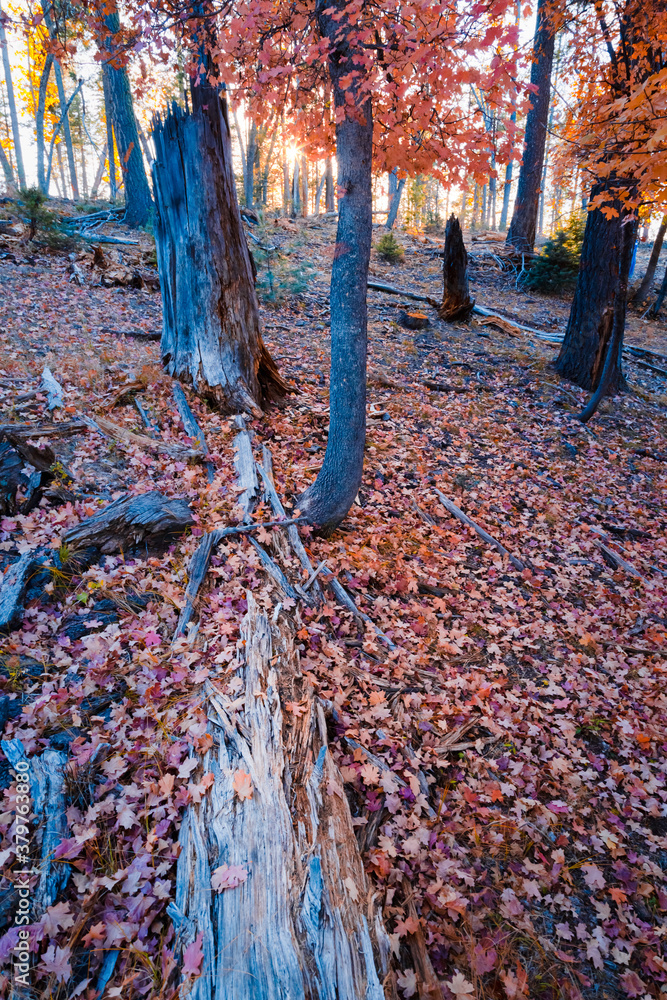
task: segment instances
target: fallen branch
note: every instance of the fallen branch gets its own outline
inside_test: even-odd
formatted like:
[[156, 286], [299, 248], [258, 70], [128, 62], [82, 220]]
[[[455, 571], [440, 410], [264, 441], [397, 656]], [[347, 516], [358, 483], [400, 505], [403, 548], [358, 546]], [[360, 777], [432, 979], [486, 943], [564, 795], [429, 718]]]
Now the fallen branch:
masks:
[[413, 300], [426, 302], [437, 310], [441, 304], [435, 299], [426, 295], [399, 288], [379, 282], [368, 280], [367, 285], [368, 289], [396, 295]]
[[64, 407], [64, 392], [63, 388], [53, 375], [48, 367], [49, 366], [45, 366], [42, 375], [40, 390], [47, 394], [47, 404], [50, 411]]
[[190, 458], [201, 458], [201, 452], [176, 443], [168, 443], [163, 440], [137, 434], [103, 417], [96, 415], [95, 422], [101, 431], [113, 438], [129, 445], [166, 454], [173, 458], [182, 460]]
[[[187, 435], [194, 440], [194, 447], [205, 458], [209, 455], [209, 451], [204, 434], [195, 417], [189, 405], [182, 388], [179, 384], [175, 384], [172, 390], [178, 411]], [[215, 473], [215, 467], [209, 459], [205, 464], [209, 484], [213, 481]]]
[[351, 597], [340, 583], [334, 575], [328, 582], [340, 604], [346, 608], [357, 618], [371, 625], [379, 638], [392, 650], [396, 648], [395, 644], [385, 634], [372, 620], [372, 619], [358, 608]]
[[24, 610], [24, 597], [28, 582], [35, 562], [42, 550], [32, 550], [22, 554], [19, 559], [8, 567], [0, 581], [0, 632], [10, 631], [20, 626]]
[[615, 564], [616, 568], [622, 568], [628, 573], [645, 582], [645, 578], [626, 560], [617, 552], [609, 548], [600, 541], [596, 539], [595, 544], [610, 561]]
[[522, 571], [525, 567], [523, 562], [514, 556], [496, 539], [485, 530], [478, 525], [462, 511], [439, 490], [436, 488], [433, 489], [446, 509], [463, 523], [474, 530], [478, 535], [482, 539], [494, 548], [503, 556], [507, 556], [512, 565], [519, 571]]

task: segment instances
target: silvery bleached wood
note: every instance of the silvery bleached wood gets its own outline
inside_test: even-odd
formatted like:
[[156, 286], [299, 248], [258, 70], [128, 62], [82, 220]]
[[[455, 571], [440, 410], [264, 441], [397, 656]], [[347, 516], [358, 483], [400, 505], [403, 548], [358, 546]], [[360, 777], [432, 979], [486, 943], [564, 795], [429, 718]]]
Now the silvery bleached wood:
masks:
[[[388, 964], [388, 941], [366, 880], [340, 775], [328, 749], [323, 712], [303, 683], [293, 642], [276, 628], [273, 635], [267, 618], [248, 593], [248, 611], [242, 627], [245, 691], [242, 710], [208, 684], [207, 703], [214, 748], [205, 754], [202, 771], [214, 774], [214, 784], [199, 804], [190, 805], [181, 829], [175, 900], [169, 909], [182, 949], [202, 934], [203, 972], [189, 990], [193, 1000], [385, 1000], [381, 980]], [[211, 874], [222, 864], [244, 867], [248, 879], [237, 888], [211, 891]], [[301, 696], [304, 714], [284, 722], [280, 706], [281, 690]], [[250, 776], [254, 794], [241, 801], [234, 791], [234, 776], [240, 769]]]
[[0, 581], [0, 632], [10, 630], [19, 627], [24, 609], [23, 604], [25, 593], [33, 565], [41, 550], [32, 550], [22, 554], [19, 559], [8, 567]]
[[34, 832], [37, 845], [40, 851], [39, 878], [38, 884], [32, 896], [32, 904], [37, 918], [56, 901], [58, 895], [68, 882], [70, 871], [69, 863], [53, 862], [53, 854], [60, 842], [68, 833], [65, 796], [65, 769], [67, 762], [67, 754], [47, 748], [40, 757], [27, 758], [20, 739], [2, 740], [2, 750], [14, 769], [18, 763], [27, 763], [29, 767], [28, 775], [31, 789], [32, 809], [35, 816]]
[[239, 432], [235, 438], [234, 445], [236, 453], [234, 462], [239, 488], [244, 487], [237, 499], [237, 503], [242, 509], [244, 513], [244, 522], [250, 520], [250, 516], [259, 488], [252, 448], [251, 439], [244, 420], [242, 416], [236, 415], [234, 423]]
[[42, 379], [40, 389], [47, 393], [47, 404], [50, 411], [64, 407], [64, 392], [63, 388], [53, 375], [48, 366], [45, 366], [42, 375]]

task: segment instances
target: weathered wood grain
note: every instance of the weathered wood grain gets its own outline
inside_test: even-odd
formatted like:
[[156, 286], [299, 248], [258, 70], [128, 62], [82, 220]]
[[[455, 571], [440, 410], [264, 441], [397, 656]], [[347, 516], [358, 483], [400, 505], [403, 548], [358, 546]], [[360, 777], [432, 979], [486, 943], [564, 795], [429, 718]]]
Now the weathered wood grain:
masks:
[[94, 546], [105, 554], [124, 551], [141, 542], [154, 542], [165, 536], [180, 533], [195, 523], [186, 501], [178, 498], [171, 499], [155, 490], [141, 495], [121, 497], [96, 514], [84, 520], [64, 533], [63, 540], [68, 546], [78, 548]]

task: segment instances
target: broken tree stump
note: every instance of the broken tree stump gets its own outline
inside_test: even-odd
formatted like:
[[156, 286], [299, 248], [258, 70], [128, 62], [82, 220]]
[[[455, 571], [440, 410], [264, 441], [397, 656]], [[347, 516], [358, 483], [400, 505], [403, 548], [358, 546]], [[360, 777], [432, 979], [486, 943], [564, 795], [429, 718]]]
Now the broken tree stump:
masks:
[[409, 312], [406, 310], [401, 310], [398, 315], [398, 320], [401, 326], [407, 329], [418, 330], [427, 328], [430, 324], [429, 318], [426, 314], [418, 312]]
[[105, 554], [124, 551], [139, 543], [154, 543], [168, 536], [179, 534], [195, 523], [188, 505], [183, 499], [177, 498], [170, 499], [156, 490], [141, 495], [121, 497], [96, 514], [84, 520], [78, 525], [68, 530], [63, 537], [63, 543], [78, 549], [93, 546]]
[[438, 310], [441, 319], [449, 322], [468, 319], [474, 309], [474, 300], [470, 298], [467, 268], [468, 264], [468, 257], [458, 219], [452, 214], [448, 220], [446, 228], [443, 267], [443, 298]]

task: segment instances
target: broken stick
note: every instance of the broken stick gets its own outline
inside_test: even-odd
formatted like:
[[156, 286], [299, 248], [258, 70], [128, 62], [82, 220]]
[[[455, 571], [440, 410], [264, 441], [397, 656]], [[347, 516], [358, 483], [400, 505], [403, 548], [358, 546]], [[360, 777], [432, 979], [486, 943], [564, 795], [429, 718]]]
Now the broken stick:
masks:
[[[205, 459], [210, 454], [206, 443], [204, 433], [197, 421], [189, 405], [184, 392], [179, 384], [173, 384], [173, 394], [177, 408], [187, 435], [193, 439], [193, 446]], [[215, 468], [210, 459], [205, 462], [209, 484], [214, 480]]]
[[462, 522], [475, 531], [477, 535], [494, 548], [503, 556], [507, 556], [512, 565], [519, 571], [522, 571], [525, 567], [524, 563], [513, 555], [497, 540], [470, 518], [439, 490], [435, 487], [435, 492], [443, 505], [448, 511]]

